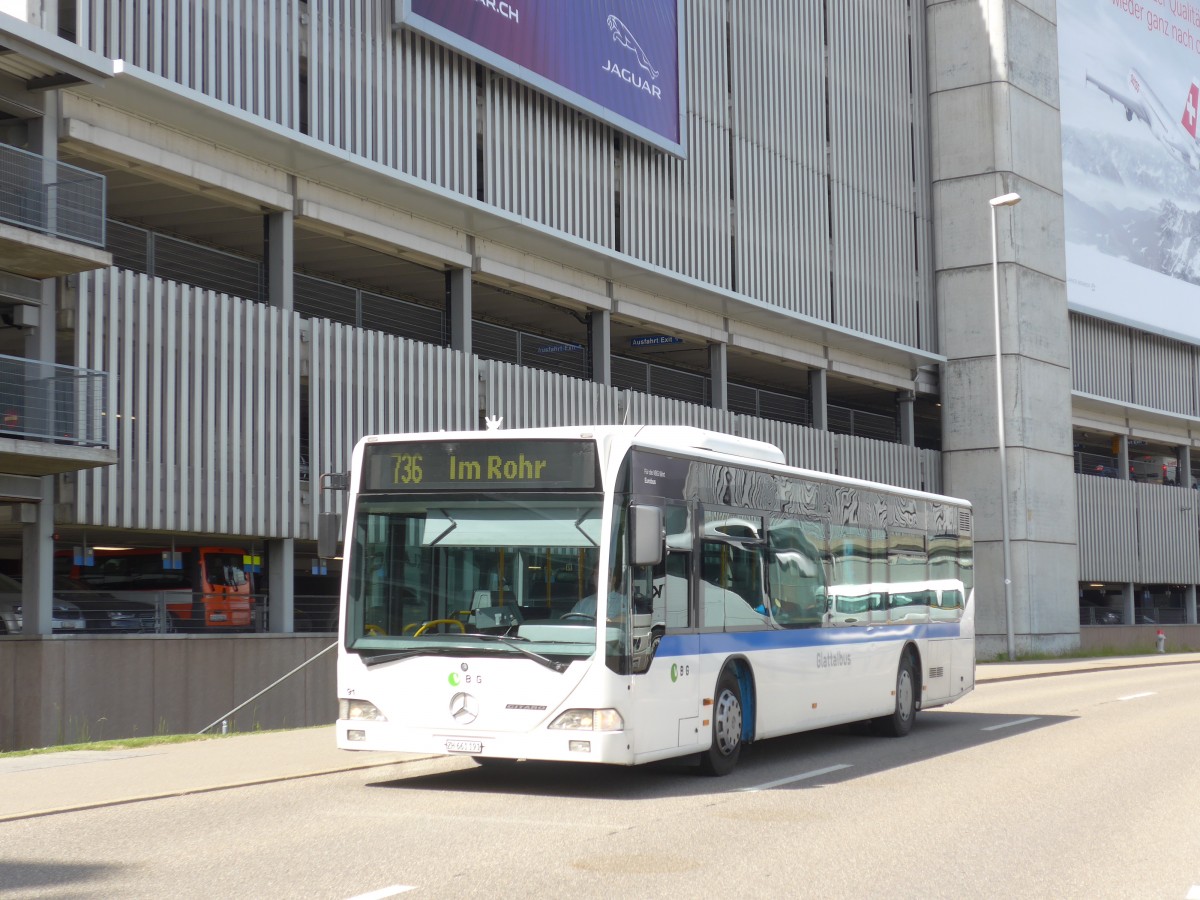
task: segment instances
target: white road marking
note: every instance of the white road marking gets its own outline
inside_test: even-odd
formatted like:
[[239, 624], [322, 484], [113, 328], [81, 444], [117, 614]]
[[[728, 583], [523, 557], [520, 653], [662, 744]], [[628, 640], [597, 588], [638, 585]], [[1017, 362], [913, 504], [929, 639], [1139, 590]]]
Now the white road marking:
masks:
[[1026, 724], [1032, 722], [1037, 721], [1042, 717], [1028, 717], [996, 725], [986, 727], [981, 730], [986, 731], [994, 731]]
[[756, 792], [799, 781], [813, 778], [852, 767], [846, 763], [836, 765], [773, 781], [751, 787], [741, 789], [741, 792]]
[[349, 898], [349, 900], [383, 900], [415, 889], [415, 886], [399, 885], [394, 885], [362, 894]]
[[1117, 698], [1120, 701], [1126, 701], [1153, 696], [1158, 692], [1145, 692], [1125, 696]]
[[1186, 896], [1186, 900], [1200, 900], [1200, 885], [1193, 885]]

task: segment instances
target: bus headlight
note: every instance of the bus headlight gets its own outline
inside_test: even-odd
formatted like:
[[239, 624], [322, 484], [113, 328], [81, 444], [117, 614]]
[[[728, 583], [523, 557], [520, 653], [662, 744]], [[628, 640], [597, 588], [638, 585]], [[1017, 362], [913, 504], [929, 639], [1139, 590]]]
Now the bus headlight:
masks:
[[388, 721], [375, 705], [367, 701], [355, 699], [339, 699], [339, 719], [346, 720], [373, 721]]
[[616, 709], [606, 708], [604, 709], [570, 709], [557, 716], [553, 722], [548, 726], [550, 729], [611, 732], [623, 731], [624, 726], [622, 717]]

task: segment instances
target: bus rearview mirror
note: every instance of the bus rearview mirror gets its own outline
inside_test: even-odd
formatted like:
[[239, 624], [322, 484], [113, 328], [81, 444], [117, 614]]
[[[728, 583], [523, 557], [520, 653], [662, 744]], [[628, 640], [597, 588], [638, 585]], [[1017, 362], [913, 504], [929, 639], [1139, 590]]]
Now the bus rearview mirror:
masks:
[[658, 565], [662, 560], [665, 538], [664, 517], [662, 507], [635, 504], [630, 507], [630, 561], [633, 566]]
[[317, 529], [318, 549], [318, 556], [326, 559], [341, 558], [343, 554], [341, 545], [342, 539], [339, 514], [335, 512], [323, 512], [318, 517]]

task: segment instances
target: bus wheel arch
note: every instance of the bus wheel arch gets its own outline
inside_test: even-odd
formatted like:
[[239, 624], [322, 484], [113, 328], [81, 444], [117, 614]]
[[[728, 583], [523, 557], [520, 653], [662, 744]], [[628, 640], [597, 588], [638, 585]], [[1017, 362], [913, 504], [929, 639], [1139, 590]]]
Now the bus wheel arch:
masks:
[[726, 661], [716, 681], [710, 715], [711, 741], [709, 748], [700, 755], [701, 769], [708, 775], [723, 776], [732, 771], [739, 760], [743, 745], [753, 739], [754, 703], [755, 693], [752, 672], [748, 662], [743, 658], [734, 658]]
[[917, 714], [921, 707], [921, 667], [919, 651], [915, 644], [907, 643], [901, 652], [897, 666], [894, 709], [891, 713], [876, 718], [871, 721], [872, 728], [876, 733], [891, 737], [904, 737], [911, 731]]

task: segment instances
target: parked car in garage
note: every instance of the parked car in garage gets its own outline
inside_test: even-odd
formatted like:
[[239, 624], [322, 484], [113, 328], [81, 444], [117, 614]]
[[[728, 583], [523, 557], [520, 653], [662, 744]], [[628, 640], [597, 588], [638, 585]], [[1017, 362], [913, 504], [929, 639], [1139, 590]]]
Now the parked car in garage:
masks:
[[[0, 574], [0, 634], [20, 634], [23, 623], [22, 590], [20, 582], [8, 576]], [[73, 602], [56, 596], [53, 601], [52, 614], [52, 633], [83, 633], [86, 628], [86, 620], [80, 607]]]
[[338, 605], [340, 582], [340, 575], [317, 575], [295, 574], [293, 584], [294, 606], [294, 627], [296, 632], [335, 632], [338, 626]]
[[[1124, 625], [1124, 613], [1120, 610], [1104, 607], [1084, 607], [1081, 611], [1081, 625]], [[1155, 619], [1145, 613], [1137, 612], [1134, 617], [1136, 624], [1156, 624]]]
[[[154, 603], [138, 600], [119, 598], [108, 592], [92, 589], [83, 583], [64, 575], [56, 575], [54, 581], [55, 596], [79, 606], [84, 618], [87, 633], [155, 633], [159, 627], [159, 615]], [[170, 616], [163, 615], [163, 631], [170, 631]]]

